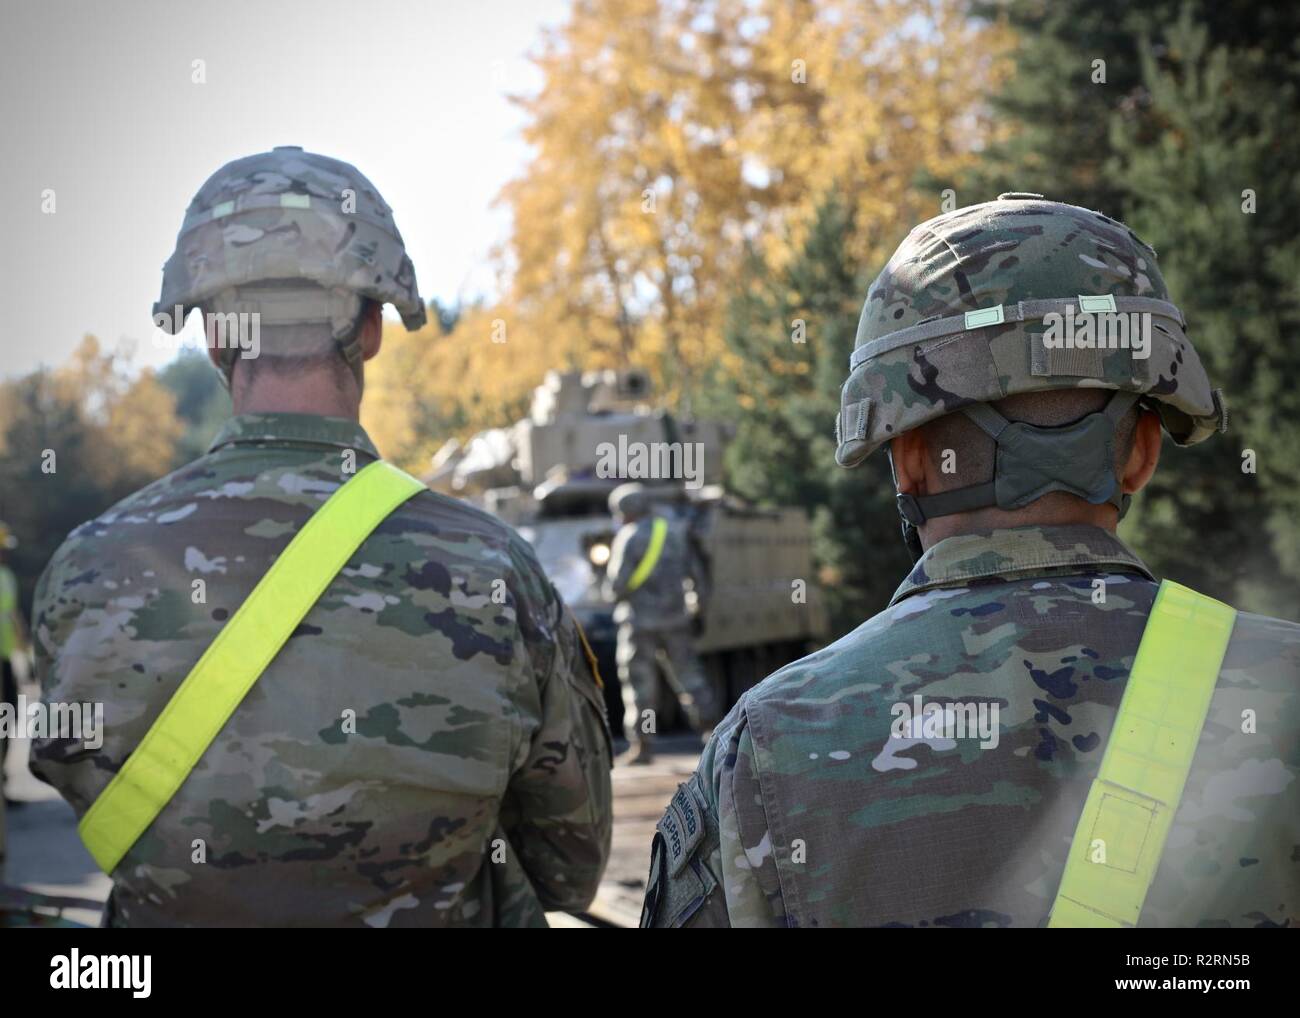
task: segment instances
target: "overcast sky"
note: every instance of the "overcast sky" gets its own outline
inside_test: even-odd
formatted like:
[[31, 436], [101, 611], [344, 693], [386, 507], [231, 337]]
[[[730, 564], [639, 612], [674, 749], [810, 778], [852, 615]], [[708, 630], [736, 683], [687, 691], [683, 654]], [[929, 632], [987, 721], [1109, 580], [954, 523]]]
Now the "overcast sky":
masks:
[[[520, 111], [505, 100], [508, 93], [535, 90], [540, 80], [524, 56], [538, 47], [543, 26], [564, 22], [568, 0], [234, 0], [194, 3], [165, 0], [0, 0], [0, 168], [6, 200], [0, 203], [0, 291], [5, 311], [0, 328], [0, 378], [64, 360], [86, 332], [112, 344], [135, 339], [138, 363], [160, 365], [173, 355], [153, 346], [150, 312], [186, 206], [207, 175], [232, 158], [290, 143], [352, 162], [373, 181], [391, 205], [416, 267], [422, 297], [450, 300], [491, 290], [487, 251], [508, 233], [509, 215], [490, 206], [498, 191], [526, 162]], [[55, 191], [55, 214], [42, 213], [42, 191]], [[206, 83], [192, 83], [194, 60], [205, 61]]]

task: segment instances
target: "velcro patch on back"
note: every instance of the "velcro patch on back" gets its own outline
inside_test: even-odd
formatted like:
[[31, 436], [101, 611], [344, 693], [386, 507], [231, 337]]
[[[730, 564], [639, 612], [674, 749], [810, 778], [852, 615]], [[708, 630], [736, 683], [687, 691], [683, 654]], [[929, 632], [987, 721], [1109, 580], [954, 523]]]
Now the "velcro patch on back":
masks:
[[1105, 351], [1094, 349], [1049, 349], [1040, 342], [1036, 342], [1032, 349], [1032, 373], [1036, 376], [1054, 376], [1100, 378], [1104, 376], [1104, 359]]
[[698, 802], [687, 784], [681, 784], [678, 788], [657, 826], [663, 836], [670, 876], [676, 876], [683, 869], [704, 838], [705, 822]]
[[[1087, 378], [1122, 385], [1133, 383], [1143, 384], [1149, 379], [1154, 330], [1161, 330], [1161, 343], [1167, 343], [1171, 333], [1159, 322], [1147, 325], [1135, 315], [1089, 315], [1081, 317], [1091, 326], [1087, 334], [1066, 336], [1046, 330], [1030, 330], [1030, 374], [1035, 377]], [[1102, 323], [1094, 326], [1094, 320]]]

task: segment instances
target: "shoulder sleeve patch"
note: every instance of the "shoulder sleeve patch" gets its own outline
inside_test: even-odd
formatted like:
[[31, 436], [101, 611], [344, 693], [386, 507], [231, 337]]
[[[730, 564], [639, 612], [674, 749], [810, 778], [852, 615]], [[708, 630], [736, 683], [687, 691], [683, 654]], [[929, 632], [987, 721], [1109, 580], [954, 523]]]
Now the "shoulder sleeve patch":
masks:
[[681, 784], [678, 788], [657, 826], [658, 832], [663, 836], [668, 873], [673, 876], [678, 875], [703, 841], [705, 833], [705, 821], [695, 789], [688, 784]]

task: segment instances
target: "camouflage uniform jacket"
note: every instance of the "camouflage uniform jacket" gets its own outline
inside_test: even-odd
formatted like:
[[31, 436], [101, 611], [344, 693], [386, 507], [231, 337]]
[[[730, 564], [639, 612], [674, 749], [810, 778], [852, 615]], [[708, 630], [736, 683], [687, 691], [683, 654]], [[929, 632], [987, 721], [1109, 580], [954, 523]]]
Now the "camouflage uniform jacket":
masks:
[[659, 559], [652, 572], [635, 591], [627, 591], [628, 584], [649, 548], [654, 517], [649, 515], [622, 526], [615, 538], [606, 572], [612, 596], [618, 601], [613, 615], [616, 623], [630, 622], [642, 630], [649, 631], [685, 626], [689, 620], [685, 596], [685, 580], [690, 577], [698, 586], [700, 580], [699, 564], [691, 547], [685, 524], [666, 517], [668, 529]]
[[[527, 545], [507, 525], [459, 501], [424, 491], [383, 521], [317, 601], [159, 817], [116, 868], [108, 922], [123, 925], [333, 925], [420, 926], [544, 924], [543, 910], [583, 907], [593, 896], [608, 855], [611, 830], [610, 745], [602, 700], [574, 623]], [[306, 519], [345, 479], [378, 455], [359, 424], [303, 414], [237, 416], [224, 427], [207, 455], [148, 486], [74, 531], [49, 562], [34, 603], [38, 670], [46, 700], [105, 703], [104, 745], [91, 751], [78, 742], [49, 740], [34, 744], [32, 772], [56, 786], [80, 818], [128, 757], [197, 660]]]
[[[1097, 772], [1158, 584], [1116, 536], [1089, 526], [1017, 528], [949, 538], [928, 549], [884, 611], [838, 642], [773, 674], [743, 697], [713, 736], [691, 781], [680, 788], [659, 826], [643, 923], [664, 925], [811, 926], [1039, 926], [1048, 916], [1089, 786]], [[1300, 913], [1300, 625], [1244, 613], [1238, 616], [1184, 794], [1140, 921], [1143, 926], [1296, 926]], [[996, 745], [907, 729], [891, 738], [895, 704], [923, 702], [999, 704]]]

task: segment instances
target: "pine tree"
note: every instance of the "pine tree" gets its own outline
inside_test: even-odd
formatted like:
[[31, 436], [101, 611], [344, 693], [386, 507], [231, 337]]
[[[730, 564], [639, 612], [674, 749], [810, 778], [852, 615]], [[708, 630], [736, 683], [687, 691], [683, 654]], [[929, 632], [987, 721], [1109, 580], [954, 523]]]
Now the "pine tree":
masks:
[[[986, 200], [1002, 190], [1026, 190], [1102, 211], [1127, 223], [1155, 249], [1173, 297], [1189, 320], [1189, 336], [1232, 409], [1230, 431], [1190, 450], [1167, 443], [1159, 470], [1120, 532], [1156, 571], [1246, 608], [1300, 618], [1300, 453], [1300, 398], [1291, 382], [1300, 372], [1300, 347], [1296, 346], [1300, 261], [1300, 144], [1293, 124], [1300, 94], [1300, 11], [1293, 5], [1164, 1], [1135, 5], [1120, 0], [1016, 0], [972, 5], [977, 15], [1006, 19], [1019, 37], [1015, 75], [991, 102], [1003, 125], [978, 168], [955, 184], [962, 204]], [[1098, 60], [1104, 61], [1104, 81], [1095, 80]]]
[[1293, 124], [1300, 97], [1300, 58], [1279, 59], [1256, 43], [1241, 50], [1216, 42], [1208, 26], [1194, 22], [1188, 9], [1160, 40], [1142, 43], [1143, 83], [1148, 100], [1143, 118], [1118, 116], [1112, 120], [1110, 174], [1122, 184], [1126, 220], [1158, 250], [1163, 274], [1189, 322], [1189, 333], [1215, 384], [1223, 387], [1231, 410], [1229, 432], [1191, 451], [1170, 448], [1133, 532], [1140, 547], [1172, 574], [1221, 593], [1227, 600], [1273, 614], [1300, 617], [1300, 411], [1300, 395], [1293, 383], [1300, 371], [1300, 250], [1300, 142]]
[[832, 198], [823, 202], [803, 243], [778, 271], [771, 271], [751, 252], [745, 289], [730, 301], [724, 333], [727, 350], [746, 366], [740, 377], [718, 380], [721, 391], [715, 413], [736, 422], [736, 437], [728, 451], [728, 475], [734, 491], [761, 504], [802, 506], [813, 518], [815, 558], [836, 634], [849, 630], [881, 609], [911, 565], [898, 533], [892, 483], [883, 453], [853, 471], [835, 465], [834, 419], [838, 411], [838, 392], [846, 374], [866, 285], [848, 253], [855, 223], [841, 201]]

